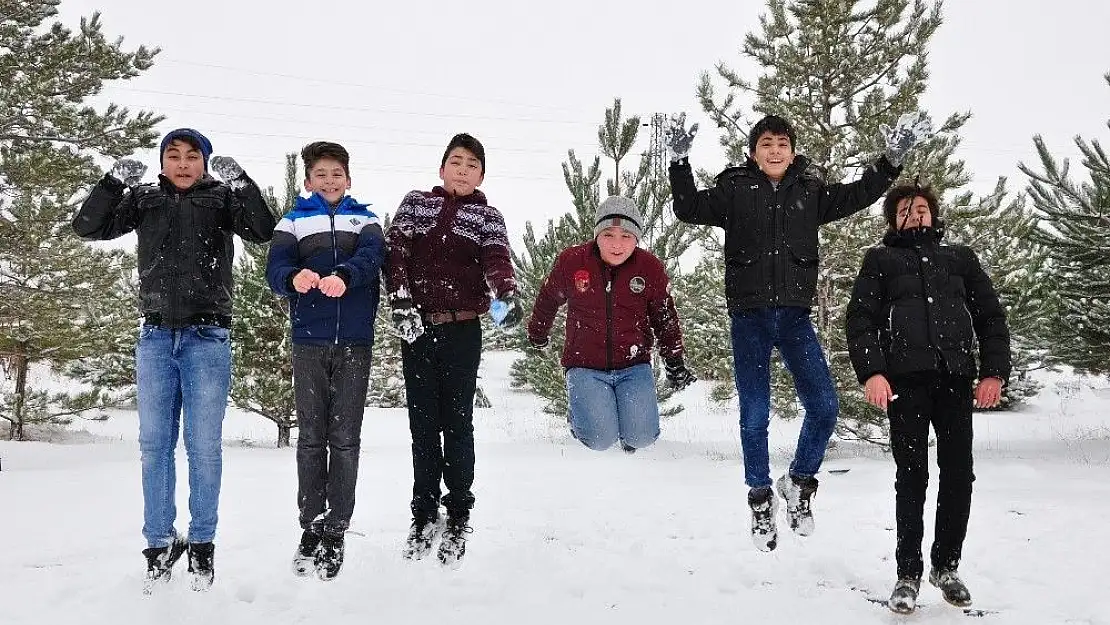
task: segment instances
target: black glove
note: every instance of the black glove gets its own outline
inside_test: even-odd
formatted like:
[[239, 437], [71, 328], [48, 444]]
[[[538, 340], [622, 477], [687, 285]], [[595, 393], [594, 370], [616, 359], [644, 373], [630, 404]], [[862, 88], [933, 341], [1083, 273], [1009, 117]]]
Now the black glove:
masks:
[[546, 348], [549, 344], [550, 340], [548, 336], [536, 337], [529, 335], [528, 338], [531, 347], [537, 350], [542, 350]]
[[511, 291], [496, 300], [507, 310], [503, 319], [497, 325], [502, 329], [507, 330], [512, 328], [519, 324], [523, 319], [523, 309], [518, 297]]
[[391, 302], [392, 311], [391, 318], [398, 335], [408, 343], [412, 343], [425, 333], [421, 316], [410, 299], [398, 298]]
[[675, 391], [679, 391], [685, 388], [697, 379], [685, 366], [682, 357], [674, 357], [676, 358], [665, 359], [665, 364], [666, 376], [668, 383]]

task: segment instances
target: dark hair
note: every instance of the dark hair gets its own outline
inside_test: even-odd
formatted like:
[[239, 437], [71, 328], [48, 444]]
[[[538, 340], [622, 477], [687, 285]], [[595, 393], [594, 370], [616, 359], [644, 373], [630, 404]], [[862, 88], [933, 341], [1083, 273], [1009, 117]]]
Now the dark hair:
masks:
[[304, 166], [306, 179], [309, 177], [311, 169], [322, 159], [331, 159], [340, 163], [344, 170], [344, 172], [349, 178], [349, 154], [345, 148], [339, 144], [331, 142], [321, 141], [317, 141], [304, 146], [301, 151], [301, 156]]
[[758, 141], [761, 136], [766, 133], [770, 133], [774, 135], [784, 135], [788, 137], [790, 142], [791, 151], [795, 151], [796, 141], [796, 134], [794, 128], [788, 121], [781, 117], [774, 115], [768, 115], [763, 118], [754, 125], [749, 134], [749, 152], [754, 153]]
[[484, 175], [486, 168], [486, 161], [484, 148], [480, 141], [467, 133], [460, 133], [453, 136], [443, 154], [441, 161], [441, 168], [446, 165], [450, 152], [456, 148], [462, 147], [472, 153], [479, 160], [481, 167], [481, 173]]
[[932, 220], [935, 226], [939, 217], [939, 204], [937, 196], [929, 185], [923, 186], [917, 182], [913, 183], [903, 183], [895, 186], [888, 191], [883, 204], [884, 215], [890, 228], [894, 230], [898, 230], [896, 222], [898, 207], [904, 200], [920, 197], [927, 201], [930, 211]]

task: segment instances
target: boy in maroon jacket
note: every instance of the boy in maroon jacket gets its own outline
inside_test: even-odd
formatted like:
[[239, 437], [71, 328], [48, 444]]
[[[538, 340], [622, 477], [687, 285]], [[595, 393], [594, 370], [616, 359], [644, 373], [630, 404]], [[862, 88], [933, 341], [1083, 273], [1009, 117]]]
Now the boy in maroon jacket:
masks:
[[[474, 499], [471, 489], [474, 479], [473, 404], [482, 343], [480, 316], [490, 310], [490, 290], [508, 313], [499, 324], [505, 329], [519, 323], [522, 318], [504, 219], [476, 187], [484, 180], [485, 152], [480, 141], [465, 133], [454, 136], [442, 156], [440, 174], [443, 184], [429, 192], [413, 191], [404, 198], [387, 232], [388, 252], [387, 281], [394, 324], [403, 339], [402, 353], [413, 454], [414, 482], [411, 506], [413, 521], [402, 557], [415, 560], [426, 556], [442, 529], [443, 537], [437, 556], [444, 565], [456, 566], [465, 552], [465, 540]], [[441, 500], [448, 513], [444, 530], [439, 513], [441, 478], [449, 492]]]
[[553, 318], [564, 303], [568, 303], [566, 339], [561, 362], [566, 369], [572, 435], [592, 450], [605, 450], [619, 440], [623, 449], [629, 453], [652, 444], [659, 436], [659, 412], [650, 355], [656, 336], [666, 366], [668, 382], [676, 389], [683, 389], [696, 378], [684, 367], [682, 333], [663, 264], [651, 252], [638, 248], [643, 218], [632, 199], [613, 195], [598, 205], [594, 240], [562, 251], [540, 290], [528, 326], [528, 338], [535, 347], [546, 347]]

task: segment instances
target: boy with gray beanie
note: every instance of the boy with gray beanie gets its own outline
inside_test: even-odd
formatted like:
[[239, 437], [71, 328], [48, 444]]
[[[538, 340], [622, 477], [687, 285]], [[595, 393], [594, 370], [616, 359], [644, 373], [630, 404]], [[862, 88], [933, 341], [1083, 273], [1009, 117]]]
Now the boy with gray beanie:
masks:
[[604, 450], [618, 442], [628, 454], [653, 443], [659, 435], [659, 412], [650, 357], [656, 337], [666, 366], [668, 382], [678, 391], [696, 380], [684, 365], [682, 333], [663, 263], [649, 251], [637, 247], [643, 231], [643, 216], [630, 198], [615, 195], [602, 202], [596, 210], [594, 240], [563, 250], [540, 289], [528, 326], [528, 339], [537, 350], [547, 347], [551, 327], [560, 306], [567, 304], [566, 335], [561, 362], [566, 369], [571, 431], [575, 438], [591, 449]]

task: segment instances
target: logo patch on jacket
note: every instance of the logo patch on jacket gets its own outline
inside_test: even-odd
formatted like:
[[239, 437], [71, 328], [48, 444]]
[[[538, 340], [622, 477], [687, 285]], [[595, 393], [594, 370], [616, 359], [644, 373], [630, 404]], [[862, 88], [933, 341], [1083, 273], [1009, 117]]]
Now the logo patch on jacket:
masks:
[[576, 271], [573, 277], [576, 290], [581, 293], [584, 293], [588, 291], [590, 284], [590, 275], [588, 271], [584, 269], [581, 269]]
[[637, 294], [641, 293], [645, 290], [646, 286], [646, 281], [641, 276], [636, 276], [631, 279], [629, 283], [629, 287], [632, 292]]

